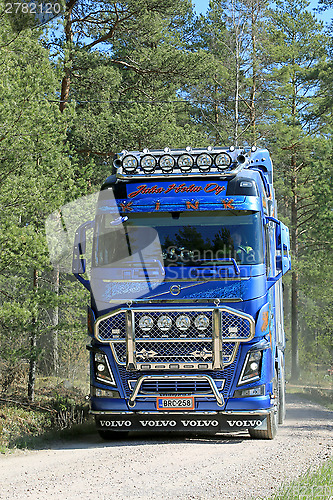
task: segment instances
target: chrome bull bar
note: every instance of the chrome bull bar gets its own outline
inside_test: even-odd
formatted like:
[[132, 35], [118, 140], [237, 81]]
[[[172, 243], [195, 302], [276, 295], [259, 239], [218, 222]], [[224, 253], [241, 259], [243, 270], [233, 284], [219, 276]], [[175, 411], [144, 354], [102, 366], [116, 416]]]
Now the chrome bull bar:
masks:
[[[159, 381], [165, 380], [169, 381], [188, 380], [189, 377], [187, 375], [167, 375], [163, 376], [155, 375], [142, 375], [137, 381], [128, 402], [129, 405], [132, 409], [136, 404], [136, 399], [138, 395], [141, 388], [143, 382], [148, 380]], [[223, 396], [219, 392], [214, 380], [210, 376], [206, 375], [197, 375], [190, 377], [191, 380], [202, 381], [207, 381], [211, 388], [217, 402], [218, 406], [224, 406], [224, 401]], [[195, 393], [193, 396], [196, 397]]]
[[[220, 370], [224, 368], [223, 359], [223, 349], [221, 325], [220, 308], [214, 308], [212, 312], [212, 324], [213, 328], [212, 335], [212, 361], [207, 368], [215, 370]], [[125, 314], [126, 332], [126, 369], [129, 371], [135, 371], [141, 367], [137, 364], [136, 348], [135, 325], [134, 314], [134, 310], [128, 309]]]

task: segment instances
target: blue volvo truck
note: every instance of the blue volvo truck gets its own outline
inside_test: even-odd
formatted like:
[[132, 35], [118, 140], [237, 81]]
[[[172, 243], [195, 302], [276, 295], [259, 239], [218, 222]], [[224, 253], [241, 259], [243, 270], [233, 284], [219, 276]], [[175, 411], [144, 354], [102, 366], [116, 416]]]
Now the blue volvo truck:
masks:
[[[285, 415], [285, 378], [282, 276], [290, 269], [289, 229], [278, 219], [273, 184], [273, 168], [268, 150], [254, 147], [242, 149], [231, 147], [220, 147], [125, 151], [115, 156], [111, 174], [101, 187], [94, 220], [85, 222], [77, 230], [74, 244], [73, 273], [91, 293], [91, 302], [88, 308], [88, 320], [91, 381], [90, 403], [99, 434], [106, 439], [122, 436], [131, 431], [183, 431], [217, 433], [248, 431], [253, 438], [273, 439]], [[88, 230], [93, 232], [91, 268], [88, 276], [86, 267]]]

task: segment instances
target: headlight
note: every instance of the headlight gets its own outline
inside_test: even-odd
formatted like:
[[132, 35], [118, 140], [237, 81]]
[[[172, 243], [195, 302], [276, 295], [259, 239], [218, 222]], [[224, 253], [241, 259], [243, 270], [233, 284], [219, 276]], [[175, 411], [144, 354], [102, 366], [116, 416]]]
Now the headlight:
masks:
[[155, 170], [156, 164], [157, 163], [155, 158], [151, 155], [146, 155], [142, 157], [141, 162], [141, 167], [144, 171], [146, 173], [151, 173]]
[[212, 158], [209, 154], [205, 153], [201, 153], [197, 158], [196, 162], [198, 167], [200, 171], [204, 172], [209, 171], [211, 166], [213, 162]]
[[209, 320], [207, 316], [203, 315], [200, 315], [195, 318], [195, 322], [194, 323], [196, 328], [201, 331], [207, 329], [209, 325]]
[[215, 158], [215, 164], [219, 170], [223, 170], [229, 167], [231, 163], [231, 157], [226, 153], [219, 153]]
[[245, 360], [243, 369], [240, 377], [239, 384], [243, 384], [248, 382], [252, 382], [259, 379], [261, 375], [261, 371], [262, 357], [263, 351], [254, 351], [248, 353]]
[[190, 172], [192, 168], [194, 162], [193, 157], [187, 154], [182, 154], [184, 155], [179, 156], [178, 161], [178, 165], [182, 172]]
[[138, 166], [138, 162], [137, 158], [131, 155], [127, 155], [123, 160], [122, 164], [125, 171], [130, 174], [130, 173], [134, 173], [136, 169]]
[[95, 352], [93, 355], [94, 369], [95, 376], [98, 381], [112, 385], [116, 385], [107, 357], [104, 353]]
[[149, 316], [146, 315], [139, 319], [139, 328], [144, 331], [148, 331], [152, 329], [154, 323], [153, 319]]
[[186, 315], [182, 315], [178, 317], [176, 321], [176, 325], [178, 329], [184, 331], [188, 329], [190, 327], [191, 323], [190, 318]]
[[163, 155], [160, 159], [159, 163], [160, 167], [163, 172], [168, 173], [172, 172], [173, 168], [174, 168], [175, 162], [174, 158], [170, 155]]
[[162, 316], [158, 319], [157, 324], [158, 328], [162, 331], [167, 331], [171, 328], [172, 324], [172, 321], [170, 317], [163, 315], [165, 316]]

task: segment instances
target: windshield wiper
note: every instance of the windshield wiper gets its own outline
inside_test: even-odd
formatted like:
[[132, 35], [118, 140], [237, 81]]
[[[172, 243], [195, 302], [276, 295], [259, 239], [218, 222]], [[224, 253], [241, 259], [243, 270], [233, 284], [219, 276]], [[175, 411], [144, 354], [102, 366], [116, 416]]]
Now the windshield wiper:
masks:
[[201, 259], [195, 263], [197, 264], [197, 265], [201, 263], [213, 263], [211, 264], [219, 263], [222, 265], [230, 263], [233, 264], [235, 271], [235, 272], [238, 276], [240, 274], [240, 270], [235, 259], [233, 258], [220, 258], [218, 259]]

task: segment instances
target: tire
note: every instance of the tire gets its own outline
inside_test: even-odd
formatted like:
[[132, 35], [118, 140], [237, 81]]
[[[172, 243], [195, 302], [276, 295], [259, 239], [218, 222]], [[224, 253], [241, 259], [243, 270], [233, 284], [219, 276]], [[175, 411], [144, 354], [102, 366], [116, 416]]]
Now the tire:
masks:
[[277, 372], [275, 372], [275, 376], [273, 380], [273, 394], [275, 395], [274, 404], [274, 408], [272, 412], [267, 416], [267, 430], [253, 429], [249, 429], [249, 433], [252, 438], [257, 439], [264, 439], [271, 440], [275, 438], [278, 428], [280, 399], [279, 396], [279, 388]]
[[120, 432], [115, 431], [105, 430], [98, 430], [98, 433], [100, 437], [104, 440], [110, 441], [113, 440], [117, 440], [126, 438], [128, 436], [128, 432], [124, 431], [118, 431]]

